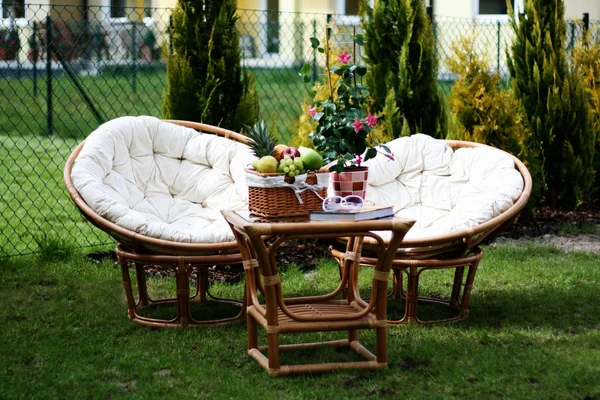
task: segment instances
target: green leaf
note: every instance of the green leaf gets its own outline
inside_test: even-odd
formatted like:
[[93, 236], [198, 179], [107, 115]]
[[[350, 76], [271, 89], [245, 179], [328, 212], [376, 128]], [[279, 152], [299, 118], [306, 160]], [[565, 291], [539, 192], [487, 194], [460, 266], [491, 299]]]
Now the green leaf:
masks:
[[303, 65], [300, 71], [300, 74], [303, 75], [308, 74], [310, 72], [311, 68], [309, 64], [307, 63]]
[[356, 74], [359, 76], [363, 76], [366, 75], [367, 71], [367, 68], [364, 66], [357, 66], [356, 70]]
[[311, 37], [310, 40], [312, 48], [315, 49], [319, 47], [320, 43], [319, 39], [315, 38], [316, 37]]
[[364, 161], [366, 161], [377, 156], [377, 150], [374, 148], [372, 147], [368, 149], [365, 154]]
[[315, 121], [319, 121], [323, 116], [324, 114], [323, 112], [319, 112], [317, 113], [313, 116], [313, 120]]
[[320, 53], [324, 53], [326, 51], [322, 48], [320, 47], [316, 50]]
[[343, 69], [339, 66], [333, 66], [330, 68], [330, 72], [334, 73], [338, 75], [342, 75], [343, 71], [340, 72], [341, 69]]
[[362, 46], [364, 45], [364, 35], [360, 34], [358, 34], [354, 36], [354, 40], [357, 45]]

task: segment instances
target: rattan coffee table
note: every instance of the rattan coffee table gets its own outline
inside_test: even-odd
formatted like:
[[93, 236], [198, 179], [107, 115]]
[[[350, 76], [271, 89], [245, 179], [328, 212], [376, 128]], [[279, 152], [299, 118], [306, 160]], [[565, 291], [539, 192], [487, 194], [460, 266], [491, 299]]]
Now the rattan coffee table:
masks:
[[[352, 221], [311, 221], [299, 219], [271, 221], [252, 217], [248, 212], [224, 211], [223, 215], [231, 227], [240, 247], [246, 279], [246, 308], [248, 336], [248, 354], [272, 375], [327, 371], [346, 368], [377, 369], [387, 366], [387, 290], [391, 267], [397, 250], [404, 236], [415, 222], [404, 219]], [[282, 278], [279, 273], [276, 257], [280, 245], [291, 240], [320, 238], [333, 239], [342, 237], [347, 238], [344, 266], [339, 285], [330, 293], [318, 295], [290, 297], [282, 288]], [[281, 365], [280, 350], [314, 349], [322, 346], [349, 347], [366, 361], [338, 362], [324, 362], [300, 365]], [[379, 256], [373, 271], [371, 297], [367, 302], [361, 298], [358, 288], [358, 273], [362, 244], [365, 236], [375, 242]], [[323, 342], [279, 345], [279, 334], [313, 332], [318, 331], [347, 331], [346, 339]], [[374, 354], [359, 342], [359, 330], [376, 329], [376, 349]], [[260, 324], [267, 332], [267, 346], [259, 346], [257, 328]], [[391, 238], [384, 241], [376, 232], [391, 231]], [[258, 297], [261, 293], [264, 301]]]

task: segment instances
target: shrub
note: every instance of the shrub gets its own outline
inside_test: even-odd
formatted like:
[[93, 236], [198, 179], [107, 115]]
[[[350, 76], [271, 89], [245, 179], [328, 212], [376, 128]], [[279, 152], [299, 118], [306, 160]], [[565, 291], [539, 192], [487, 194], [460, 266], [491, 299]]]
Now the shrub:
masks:
[[[534, 201], [545, 194], [547, 201], [554, 206], [560, 205], [569, 208], [576, 208], [590, 193], [594, 179], [593, 160], [595, 139], [590, 118], [588, 100], [581, 78], [569, 69], [566, 59], [564, 5], [562, 0], [531, 0], [525, 3], [525, 14], [510, 18], [515, 37], [508, 58], [508, 66], [513, 79], [513, 88], [522, 105], [526, 121], [531, 133], [524, 144], [538, 160], [530, 165], [534, 181], [534, 190], [532, 194]], [[514, 15], [511, 9], [508, 15]]]
[[596, 138], [594, 161], [594, 169], [596, 172], [596, 195], [600, 189], [600, 91], [600, 36], [596, 37], [595, 41], [591, 41], [590, 32], [588, 29], [578, 42], [572, 53], [572, 60], [576, 73], [583, 77], [588, 95], [594, 130]]
[[167, 51], [167, 88], [163, 97], [163, 118], [197, 121], [240, 131], [243, 125], [252, 125], [258, 120], [258, 99], [255, 87], [255, 78], [247, 71], [242, 69], [239, 42], [239, 34], [236, 27], [236, 0], [227, 0], [216, 2], [193, 0], [183, 0], [178, 2], [173, 14], [173, 25], [170, 31], [172, 51]]
[[437, 62], [434, 54], [435, 40], [432, 24], [425, 12], [424, 2], [420, 0], [388, 0], [375, 2], [373, 9], [363, 0], [361, 18], [365, 36], [365, 55], [370, 72], [366, 79], [375, 100], [370, 109], [375, 114], [386, 110], [385, 117], [394, 137], [422, 132], [435, 137], [444, 137], [446, 133], [446, 124], [445, 111], [437, 89]]
[[522, 142], [524, 134], [523, 115], [518, 110], [519, 104], [510, 91], [502, 88], [499, 71], [491, 72], [491, 65], [488, 59], [478, 51], [475, 45], [475, 37], [471, 35], [462, 38], [451, 47], [453, 54], [448, 60], [447, 64], [449, 71], [459, 76], [452, 88], [448, 101], [457, 127], [449, 134], [449, 138], [472, 141], [488, 144], [505, 150], [517, 156], [526, 158], [522, 152]]

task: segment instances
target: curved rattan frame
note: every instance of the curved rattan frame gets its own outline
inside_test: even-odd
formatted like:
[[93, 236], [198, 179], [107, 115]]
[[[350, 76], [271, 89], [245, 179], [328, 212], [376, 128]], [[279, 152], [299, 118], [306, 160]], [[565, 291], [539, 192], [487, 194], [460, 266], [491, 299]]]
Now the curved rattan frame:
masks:
[[[440, 235], [418, 239], [404, 239], [401, 244], [392, 267], [394, 273], [392, 295], [396, 298], [406, 300], [405, 314], [400, 320], [388, 320], [389, 324], [455, 322], [468, 318], [468, 303], [478, 265], [483, 255], [479, 246], [490, 242], [508, 227], [514, 223], [530, 198], [532, 187], [532, 178], [526, 166], [516, 157], [502, 150], [480, 143], [452, 140], [443, 141], [454, 149], [465, 148], [486, 147], [504, 153], [512, 159], [516, 168], [523, 178], [524, 186], [520, 196], [510, 208], [494, 218], [479, 225], [450, 234]], [[433, 269], [455, 269], [451, 295], [449, 300], [419, 296], [418, 290], [419, 278], [423, 271]], [[458, 310], [458, 314], [454, 317], [430, 321], [421, 321], [417, 315], [417, 305], [424, 303], [439, 303], [448, 305], [450, 308]], [[377, 256], [374, 244], [366, 237], [363, 246], [363, 254], [360, 261], [361, 265], [374, 266], [377, 260]], [[343, 273], [344, 253], [336, 248], [331, 248], [332, 255], [338, 260], [341, 275]], [[407, 290], [403, 291], [403, 273], [407, 279]], [[463, 285], [464, 269], [468, 268], [466, 281]]]
[[[116, 251], [123, 271], [123, 283], [128, 302], [128, 313], [130, 319], [143, 325], [158, 327], [220, 325], [243, 316], [244, 306], [237, 317], [206, 321], [194, 320], [189, 313], [191, 301], [205, 299], [208, 283], [207, 267], [215, 265], [241, 264], [242, 259], [236, 240], [220, 243], [183, 243], [154, 238], [128, 230], [104, 218], [94, 211], [85, 201], [74, 186], [71, 177], [72, 168], [85, 143], [83, 140], [74, 150], [67, 161], [64, 170], [64, 182], [71, 198], [83, 216], [95, 226], [113, 237], [120, 245]], [[146, 289], [144, 263], [151, 266], [153, 262], [169, 265], [177, 277], [177, 296], [171, 299], [150, 300]], [[190, 121], [172, 120], [163, 121], [197, 130], [201, 134], [213, 134], [245, 144], [249, 144], [249, 139], [241, 134], [222, 128]], [[167, 303], [178, 303], [178, 314], [176, 318], [168, 320], [162, 320], [142, 317], [138, 312], [139, 308]], [[198, 271], [199, 275], [198, 286], [202, 288], [199, 293], [190, 298], [187, 273], [183, 273], [177, 268], [182, 263]], [[136, 277], [138, 285], [138, 302], [133, 301], [132, 285], [127, 271], [129, 265], [135, 265]], [[243, 303], [225, 299], [218, 299], [230, 303]]]
[[[85, 140], [77, 146], [67, 160], [64, 170], [64, 182], [71, 198], [84, 217], [94, 225], [107, 233], [120, 243], [137, 253], [147, 253], [177, 255], [209, 255], [216, 254], [223, 255], [225, 263], [236, 261], [241, 262], [238, 245], [235, 241], [219, 243], [183, 243], [154, 238], [128, 230], [104, 218], [94, 211], [83, 199], [72, 183], [71, 173], [74, 162], [85, 144]], [[214, 126], [188, 121], [166, 120], [164, 121], [197, 130], [201, 133], [213, 134], [243, 143], [248, 144], [249, 138], [235, 132]], [[236, 257], [225, 257], [229, 253], [235, 253]]]

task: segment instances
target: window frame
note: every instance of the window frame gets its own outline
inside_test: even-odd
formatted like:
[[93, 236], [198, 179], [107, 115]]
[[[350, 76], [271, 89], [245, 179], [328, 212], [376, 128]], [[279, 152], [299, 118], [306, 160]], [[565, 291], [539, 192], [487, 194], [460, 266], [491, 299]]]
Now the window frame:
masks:
[[13, 26], [13, 24], [21, 28], [28, 26], [28, 0], [23, 0], [24, 13], [24, 17], [14, 18], [3, 18], [4, 9], [3, 4], [3, 0], [0, 0], [0, 28], [4, 28], [11, 29]]
[[[473, 17], [476, 22], [486, 23], [493, 22], [497, 22], [508, 23], [510, 18], [509, 14], [479, 14], [479, 4], [480, 0], [472, 0], [472, 11]], [[518, 13], [524, 11], [524, 0], [514, 0], [514, 16], [517, 17]]]

